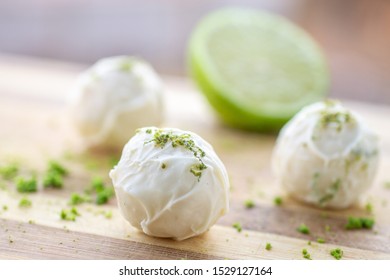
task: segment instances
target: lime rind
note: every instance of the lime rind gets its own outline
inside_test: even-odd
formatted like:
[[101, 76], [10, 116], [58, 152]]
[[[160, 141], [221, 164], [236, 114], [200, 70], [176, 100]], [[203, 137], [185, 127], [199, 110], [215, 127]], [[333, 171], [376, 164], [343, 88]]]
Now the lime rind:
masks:
[[297, 112], [304, 106], [322, 99], [327, 92], [329, 81], [328, 72], [324, 57], [320, 49], [307, 33], [284, 18], [259, 11], [244, 9], [225, 9], [213, 13], [206, 17], [196, 28], [190, 41], [189, 48], [189, 58], [190, 69], [195, 80], [205, 94], [207, 99], [226, 123], [239, 127], [258, 130], [277, 130]]

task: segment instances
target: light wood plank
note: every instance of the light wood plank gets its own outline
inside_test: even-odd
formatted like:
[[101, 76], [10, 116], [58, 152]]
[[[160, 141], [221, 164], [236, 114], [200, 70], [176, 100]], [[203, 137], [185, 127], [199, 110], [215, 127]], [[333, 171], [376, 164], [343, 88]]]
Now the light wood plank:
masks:
[[[189, 258], [274, 259], [302, 259], [301, 251], [305, 246], [314, 258], [328, 260], [330, 248], [339, 247], [345, 249], [345, 259], [370, 258], [390, 259], [390, 223], [389, 206], [390, 192], [382, 184], [390, 179], [390, 132], [387, 128], [390, 111], [387, 106], [375, 106], [347, 100], [348, 105], [360, 112], [380, 135], [381, 139], [382, 160], [376, 181], [358, 205], [343, 211], [326, 211], [307, 206], [288, 198], [276, 184], [269, 165], [275, 136], [239, 131], [222, 126], [203, 98], [188, 80], [172, 77], [165, 77], [166, 87], [166, 117], [165, 126], [177, 127], [197, 132], [212, 144], [227, 167], [232, 184], [230, 213], [221, 219], [218, 225], [202, 236], [181, 242], [147, 237], [129, 226], [118, 213], [115, 200], [103, 207], [83, 205], [78, 208], [83, 215], [74, 223], [59, 220], [59, 211], [67, 206], [67, 200], [71, 192], [84, 190], [93, 175], [103, 176], [108, 181], [111, 157], [118, 157], [120, 153], [84, 153], [80, 139], [66, 120], [66, 94], [77, 73], [86, 66], [0, 56], [0, 76], [7, 78], [0, 81], [0, 164], [14, 160], [20, 160], [26, 168], [25, 173], [34, 170], [39, 174], [44, 171], [48, 159], [57, 158], [70, 168], [71, 176], [66, 180], [64, 189], [60, 191], [42, 191], [30, 196], [34, 206], [26, 211], [16, 206], [22, 196], [15, 192], [12, 183], [6, 183], [6, 190], [0, 190], [0, 207], [7, 204], [9, 211], [0, 211], [0, 217], [7, 223], [21, 223], [35, 234], [45, 231], [61, 235], [64, 226], [74, 234], [90, 239], [108, 238], [116, 246], [103, 248], [111, 253], [91, 253], [92, 248], [79, 255], [64, 250], [62, 258], [127, 258], [118, 246], [123, 246], [121, 241], [127, 241], [129, 250], [141, 250], [136, 256], [142, 258], [164, 258], [164, 254], [154, 254], [140, 243], [160, 248], [167, 248], [167, 258], [183, 258], [182, 252], [189, 252]], [[374, 216], [377, 222], [374, 231], [346, 231], [343, 226], [348, 215], [367, 216], [364, 206], [366, 202], [371, 202], [374, 207]], [[23, 239], [23, 245], [31, 255], [22, 253], [21, 247], [4, 244], [0, 258], [60, 258], [61, 254], [55, 255], [52, 247], [47, 254], [31, 253], [37, 249], [26, 241], [17, 231], [13, 233]], [[313, 232], [312, 236], [303, 236], [294, 229], [302, 222], [308, 224]], [[308, 240], [315, 240], [319, 236], [325, 238], [329, 244], [306, 245]], [[249, 198], [255, 199], [256, 207], [249, 210], [244, 208], [244, 201]], [[275, 207], [272, 201], [277, 194], [285, 199], [282, 207]], [[242, 223], [244, 231], [238, 234], [230, 225], [236, 221]], [[104, 218], [100, 211], [113, 211], [112, 219]], [[274, 249], [268, 252], [263, 249], [266, 242], [272, 242]], [[324, 230], [328, 223], [332, 229], [331, 234]], [[29, 220], [35, 220], [36, 227], [27, 224]], [[328, 218], [322, 217], [325, 212]]]

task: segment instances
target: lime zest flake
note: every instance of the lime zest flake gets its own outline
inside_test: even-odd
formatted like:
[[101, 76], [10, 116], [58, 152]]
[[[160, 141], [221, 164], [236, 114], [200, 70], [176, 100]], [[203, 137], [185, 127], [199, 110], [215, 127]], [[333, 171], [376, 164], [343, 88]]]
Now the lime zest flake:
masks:
[[179, 147], [180, 146], [193, 153], [194, 157], [199, 161], [199, 164], [195, 164], [190, 168], [190, 172], [196, 177], [200, 180], [203, 170], [207, 169], [207, 167], [204, 163], [202, 158], [205, 156], [205, 152], [198, 146], [196, 144], [191, 135], [187, 133], [180, 134], [180, 135], [176, 134], [172, 131], [165, 132], [161, 129], [155, 129], [153, 132], [152, 129], [147, 129], [144, 131], [148, 134], [152, 134], [154, 131], [153, 138], [150, 140], [145, 142], [144, 144], [150, 143], [154, 141], [155, 147], [163, 148], [170, 142], [173, 148]]
[[365, 206], [365, 209], [368, 214], [372, 214], [373, 212], [373, 207], [372, 203], [368, 202]]
[[63, 176], [65, 176], [69, 174], [68, 170], [58, 162], [53, 160], [51, 160], [50, 162], [49, 160], [48, 172], [54, 172]]
[[372, 229], [375, 223], [374, 219], [373, 218], [355, 217], [348, 217], [347, 223], [344, 227], [348, 230], [363, 229]]
[[325, 239], [324, 239], [320, 237], [317, 238], [317, 243], [323, 244], [326, 243]]
[[2, 178], [6, 180], [10, 180], [16, 177], [19, 171], [19, 167], [15, 164], [8, 164], [10, 165], [0, 167], [0, 174], [2, 177]]
[[251, 209], [251, 208], [255, 207], [255, 204], [253, 200], [249, 199], [245, 201], [244, 204], [247, 209]]
[[68, 203], [70, 205], [78, 205], [87, 202], [91, 202], [91, 198], [89, 196], [83, 195], [76, 193], [72, 193]]
[[46, 173], [43, 179], [43, 186], [46, 188], [53, 188], [58, 189], [63, 187], [63, 180], [62, 175], [53, 171]]
[[28, 208], [32, 206], [32, 203], [30, 199], [29, 201], [29, 199], [25, 197], [20, 200], [18, 205], [20, 206], [18, 207], [24, 208]]
[[86, 190], [86, 194], [91, 194], [95, 193], [96, 194], [95, 199], [95, 204], [100, 205], [108, 203], [108, 201], [115, 195], [114, 191], [112, 187], [107, 187], [104, 182], [102, 178], [98, 177], [93, 177], [90, 186], [90, 188]]
[[311, 257], [312, 256], [308, 253], [307, 249], [304, 248], [302, 251], [302, 254], [303, 258], [310, 260], [312, 260]]
[[340, 248], [334, 248], [336, 249], [332, 249], [330, 252], [330, 255], [334, 257], [336, 260], [340, 260], [343, 256], [344, 253], [343, 252]]
[[276, 206], [281, 206], [283, 202], [283, 200], [280, 196], [276, 196], [273, 201]]
[[38, 188], [37, 187], [37, 181], [35, 177], [33, 175], [33, 177], [26, 179], [28, 178], [21, 177], [17, 177], [15, 180], [16, 187], [18, 192], [25, 193], [37, 192]]
[[64, 167], [58, 162], [53, 160], [49, 160], [48, 167], [43, 179], [43, 186], [46, 188], [53, 188], [58, 189], [63, 187], [63, 177], [67, 176], [69, 174], [68, 170]]
[[237, 230], [237, 232], [241, 232], [242, 231], [242, 227], [240, 223], [238, 222], [235, 223], [231, 226]]
[[325, 110], [321, 112], [321, 117], [319, 123], [321, 124], [322, 128], [334, 127], [339, 133], [342, 129], [344, 124], [353, 123], [354, 121], [349, 112], [330, 112], [326, 110]]
[[303, 222], [297, 229], [297, 231], [303, 234], [310, 234], [310, 230]]
[[60, 213], [60, 216], [62, 220], [71, 221], [76, 221], [77, 216], [81, 216], [75, 207], [70, 208], [72, 209], [62, 209]]
[[266, 243], [265, 249], [269, 251], [273, 248], [272, 247], [271, 243]]

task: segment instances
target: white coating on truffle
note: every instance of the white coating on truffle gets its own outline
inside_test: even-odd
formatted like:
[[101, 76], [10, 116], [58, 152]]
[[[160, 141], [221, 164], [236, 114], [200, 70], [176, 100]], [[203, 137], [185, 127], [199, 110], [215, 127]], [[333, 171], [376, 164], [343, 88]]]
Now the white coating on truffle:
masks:
[[273, 154], [273, 170], [282, 187], [295, 198], [320, 207], [339, 208], [345, 208], [356, 202], [361, 194], [372, 184], [378, 165], [378, 139], [375, 133], [368, 127], [364, 123], [360, 116], [344, 107], [340, 103], [333, 101], [326, 101], [313, 104], [304, 108], [291, 120], [285, 126], [280, 133]]
[[[204, 233], [223, 215], [229, 211], [229, 184], [227, 172], [223, 164], [214, 151], [211, 145], [194, 133], [171, 128], [159, 129], [151, 127], [141, 129], [125, 146], [119, 163], [111, 170], [110, 175], [115, 189], [119, 207], [124, 217], [130, 224], [149, 235], [159, 237], [166, 237], [181, 240]], [[184, 145], [172, 145], [172, 141], [168, 140], [163, 146], [154, 141], [156, 132], [166, 135], [185, 136], [187, 140], [192, 140], [196, 148], [193, 152]], [[193, 168], [199, 165], [201, 160], [205, 167], [200, 174], [191, 172]], [[203, 156], [200, 155], [200, 150], [204, 152]]]
[[145, 62], [136, 58], [127, 56], [117, 56], [100, 60], [80, 75], [70, 95], [70, 118], [80, 134], [84, 139], [87, 146], [93, 146], [116, 148], [122, 148], [138, 127], [154, 125], [159, 125], [162, 120], [162, 94], [163, 90], [161, 81], [153, 69]]

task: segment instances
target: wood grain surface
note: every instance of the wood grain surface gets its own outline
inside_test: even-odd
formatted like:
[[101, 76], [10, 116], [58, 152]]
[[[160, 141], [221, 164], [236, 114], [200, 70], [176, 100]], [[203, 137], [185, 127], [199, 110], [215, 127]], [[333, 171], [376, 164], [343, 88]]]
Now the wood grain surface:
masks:
[[[108, 172], [113, 165], [113, 160], [120, 156], [120, 152], [85, 151], [79, 138], [67, 121], [66, 96], [77, 75], [86, 66], [0, 55], [0, 166], [17, 161], [22, 168], [22, 173], [29, 174], [34, 171], [39, 177], [45, 170], [48, 160], [55, 159], [71, 170], [62, 190], [41, 190], [27, 196], [32, 202], [32, 207], [27, 209], [18, 208], [18, 203], [24, 195], [17, 193], [12, 182], [0, 180], [0, 258], [5, 259], [302, 259], [302, 249], [306, 248], [314, 259], [333, 259], [329, 252], [335, 248], [343, 248], [345, 259], [390, 259], [390, 190], [383, 184], [390, 179], [390, 133], [389, 128], [390, 108], [348, 101], [347, 105], [361, 113], [381, 137], [381, 159], [379, 171], [373, 185], [357, 205], [341, 212], [314, 208], [300, 203], [288, 197], [278, 186], [270, 168], [270, 162], [275, 136], [236, 130], [221, 125], [203, 97], [197, 91], [190, 81], [173, 77], [165, 77], [166, 90], [165, 97], [166, 119], [163, 126], [195, 131], [212, 144], [228, 170], [232, 186], [230, 198], [231, 211], [205, 234], [182, 242], [146, 236], [129, 225], [121, 216], [113, 199], [106, 205], [83, 204], [77, 207], [81, 215], [75, 222], [60, 220], [61, 209], [69, 208], [68, 202], [71, 192], [81, 192], [87, 188], [92, 177], [99, 176], [109, 183]], [[373, 230], [346, 231], [345, 226], [348, 216], [373, 216], [376, 222]], [[311, 235], [303, 235], [295, 230], [303, 222], [311, 228]], [[248, 199], [255, 201], [255, 207], [247, 209], [243, 203]], [[273, 201], [276, 196], [281, 196], [283, 200], [282, 206], [276, 206]], [[231, 225], [240, 222], [244, 230], [237, 232]], [[365, 206], [369, 202], [373, 207], [372, 213], [368, 213]], [[271, 243], [273, 248], [269, 251], [265, 250], [266, 243]], [[318, 237], [325, 239], [325, 244], [316, 243]], [[112, 217], [106, 218], [108, 212]]]

